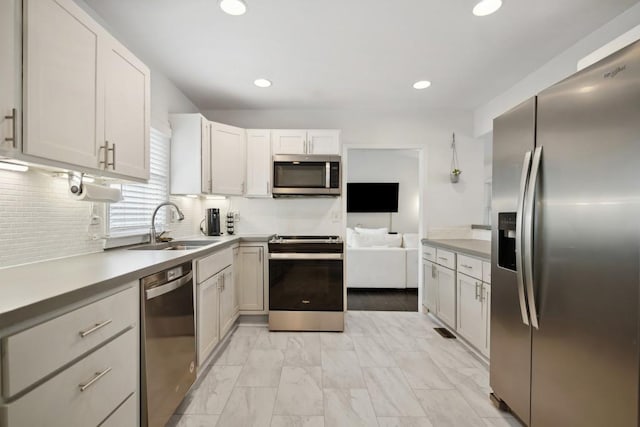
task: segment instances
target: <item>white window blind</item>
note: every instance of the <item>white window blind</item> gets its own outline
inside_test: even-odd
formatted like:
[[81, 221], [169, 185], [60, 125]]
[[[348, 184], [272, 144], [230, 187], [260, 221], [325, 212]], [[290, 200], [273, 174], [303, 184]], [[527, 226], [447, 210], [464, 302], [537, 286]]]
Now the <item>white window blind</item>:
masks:
[[[169, 199], [170, 146], [170, 139], [158, 131], [151, 129], [150, 150], [150, 178], [148, 184], [121, 184], [123, 201], [110, 204], [109, 213], [109, 235], [113, 237], [144, 234], [149, 232], [151, 217], [156, 206], [160, 203]], [[162, 208], [156, 217], [156, 224], [158, 231], [164, 230], [162, 224], [166, 224], [166, 208]]]

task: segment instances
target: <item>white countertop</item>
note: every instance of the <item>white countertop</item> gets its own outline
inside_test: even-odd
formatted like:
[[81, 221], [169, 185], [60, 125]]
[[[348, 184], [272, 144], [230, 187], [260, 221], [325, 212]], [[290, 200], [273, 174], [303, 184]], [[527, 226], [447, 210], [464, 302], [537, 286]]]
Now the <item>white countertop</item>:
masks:
[[430, 239], [422, 239], [422, 244], [437, 246], [447, 249], [457, 251], [487, 259], [488, 261], [491, 257], [491, 241], [472, 239]]
[[199, 236], [195, 238], [178, 240], [212, 240], [212, 244], [197, 249], [184, 251], [140, 250], [114, 249], [102, 252], [28, 264], [0, 269], [0, 331], [11, 325], [90, 297], [129, 282], [215, 251], [240, 241], [253, 241], [266, 242], [271, 235], [239, 235], [215, 237]]

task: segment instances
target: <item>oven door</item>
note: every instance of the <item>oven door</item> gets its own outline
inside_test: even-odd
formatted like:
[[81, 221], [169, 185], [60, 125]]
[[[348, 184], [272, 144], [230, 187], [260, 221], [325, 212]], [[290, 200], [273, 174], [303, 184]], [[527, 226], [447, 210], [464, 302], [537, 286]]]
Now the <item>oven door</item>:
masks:
[[343, 311], [343, 263], [342, 254], [328, 254], [276, 253], [270, 254], [269, 267], [269, 309], [284, 311]]

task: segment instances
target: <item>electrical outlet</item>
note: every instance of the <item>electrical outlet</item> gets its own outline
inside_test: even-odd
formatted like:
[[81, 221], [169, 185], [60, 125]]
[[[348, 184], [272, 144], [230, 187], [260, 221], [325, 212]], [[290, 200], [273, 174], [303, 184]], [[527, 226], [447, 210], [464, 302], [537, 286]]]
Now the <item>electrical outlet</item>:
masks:
[[234, 211], [236, 212], [233, 212], [234, 216], [234, 222], [240, 222], [240, 213], [238, 211]]
[[101, 218], [97, 215], [92, 215], [90, 221], [90, 225], [100, 225], [101, 221]]

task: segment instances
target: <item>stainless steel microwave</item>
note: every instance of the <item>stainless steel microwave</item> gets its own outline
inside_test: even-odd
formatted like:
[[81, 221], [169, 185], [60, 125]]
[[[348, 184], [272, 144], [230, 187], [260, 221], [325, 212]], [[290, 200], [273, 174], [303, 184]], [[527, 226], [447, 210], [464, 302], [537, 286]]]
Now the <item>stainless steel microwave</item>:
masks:
[[273, 155], [273, 182], [272, 191], [273, 197], [300, 196], [339, 196], [341, 192], [341, 156], [307, 155]]

